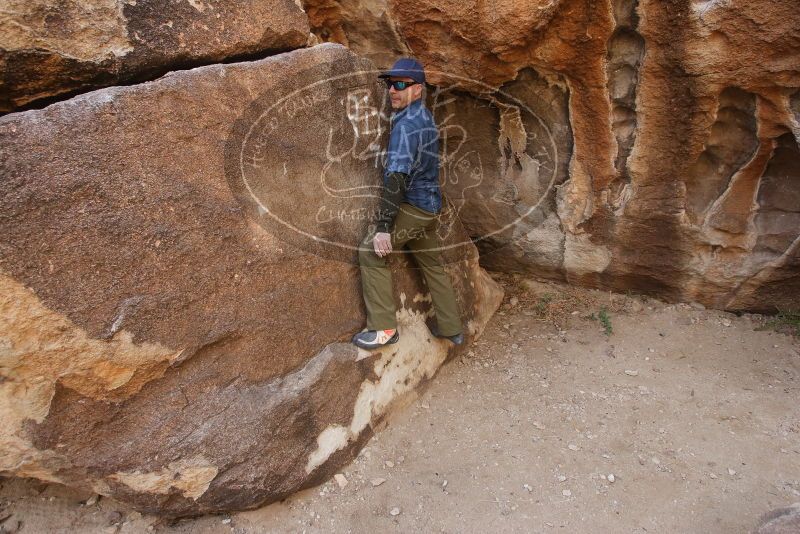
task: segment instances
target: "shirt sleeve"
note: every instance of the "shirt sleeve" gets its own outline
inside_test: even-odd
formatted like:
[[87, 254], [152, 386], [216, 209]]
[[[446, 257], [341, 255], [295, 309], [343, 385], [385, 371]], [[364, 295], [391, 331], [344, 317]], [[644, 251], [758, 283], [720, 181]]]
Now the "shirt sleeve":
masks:
[[385, 169], [385, 175], [394, 172], [398, 172], [410, 175], [413, 166], [416, 160], [419, 144], [419, 131], [413, 127], [410, 123], [402, 122], [393, 127], [391, 132], [388, 146], [387, 161]]

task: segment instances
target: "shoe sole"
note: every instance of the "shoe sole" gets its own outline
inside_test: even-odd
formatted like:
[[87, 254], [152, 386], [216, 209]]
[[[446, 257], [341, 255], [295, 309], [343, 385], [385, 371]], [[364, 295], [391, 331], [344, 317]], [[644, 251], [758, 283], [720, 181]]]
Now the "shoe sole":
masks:
[[382, 344], [368, 344], [364, 343], [359, 340], [354, 336], [352, 340], [352, 343], [357, 346], [366, 350], [372, 350], [380, 348], [389, 345], [397, 343], [399, 339], [399, 332], [395, 332], [395, 333], [386, 343]]

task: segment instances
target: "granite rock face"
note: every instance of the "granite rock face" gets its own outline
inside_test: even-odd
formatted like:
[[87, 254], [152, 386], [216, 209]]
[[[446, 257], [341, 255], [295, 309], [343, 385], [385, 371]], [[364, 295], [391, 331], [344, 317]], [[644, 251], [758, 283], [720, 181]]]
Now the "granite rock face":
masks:
[[[432, 337], [426, 324], [433, 320], [429, 297], [416, 269], [403, 257], [393, 263], [401, 342], [371, 355], [348, 343], [365, 322], [354, 246], [366, 228], [380, 178], [380, 144], [385, 141], [385, 89], [377, 83], [371, 64], [339, 45], [322, 45], [253, 62], [200, 67], [139, 85], [98, 90], [37, 110], [9, 114], [0, 119], [0, 258], [0, 472], [90, 489], [153, 513], [175, 516], [257, 507], [323, 481], [353, 457], [385, 412], [431, 377], [456, 350], [452, 344]], [[470, 339], [477, 338], [502, 297], [502, 291], [478, 265], [478, 255], [450, 208], [441, 225], [448, 265]]]
[[248, 0], [237, 2], [225, 0], [191, 0], [185, 1], [151, 0], [143, 1], [119, 0], [5, 0], [0, 18], [0, 112], [6, 112], [104, 86], [147, 80], [171, 70], [257, 55], [281, 52], [305, 46], [309, 33], [307, 16], [294, 0]]
[[[440, 121], [459, 148], [471, 147], [473, 161], [463, 164], [481, 185], [465, 189], [463, 181], [444, 183], [453, 198], [464, 194], [466, 228], [481, 249], [483, 264], [494, 269], [523, 272], [606, 289], [642, 292], [676, 300], [697, 301], [714, 308], [764, 310], [795, 308], [800, 300], [800, 14], [795, 1], [585, 0], [502, 0], [498, 2], [390, 0], [380, 17], [401, 35], [397, 51], [408, 50], [424, 62], [438, 92], [451, 92], [452, 102], [441, 105]], [[369, 16], [342, 7], [332, 21], [357, 53], [371, 48], [363, 43], [375, 21], [346, 20], [348, 16]], [[480, 154], [480, 171], [473, 169]]]

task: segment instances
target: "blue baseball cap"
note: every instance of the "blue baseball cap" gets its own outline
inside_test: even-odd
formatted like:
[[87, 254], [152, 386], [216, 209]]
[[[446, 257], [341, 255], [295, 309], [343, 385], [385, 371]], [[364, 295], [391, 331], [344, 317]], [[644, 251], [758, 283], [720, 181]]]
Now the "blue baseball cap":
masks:
[[407, 77], [418, 83], [425, 84], [425, 74], [423, 66], [417, 60], [410, 58], [399, 58], [394, 64], [390, 70], [383, 73], [378, 78], [401, 77]]

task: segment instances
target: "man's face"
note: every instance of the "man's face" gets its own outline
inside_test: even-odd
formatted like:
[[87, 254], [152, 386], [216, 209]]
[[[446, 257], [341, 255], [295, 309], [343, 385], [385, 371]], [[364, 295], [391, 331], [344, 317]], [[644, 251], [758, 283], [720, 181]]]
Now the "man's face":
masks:
[[[421, 98], [422, 90], [422, 85], [417, 83], [413, 85], [409, 86], [402, 90], [398, 90], [391, 86], [389, 88], [390, 99], [392, 108], [396, 110], [402, 109], [409, 105], [412, 102]], [[389, 81], [399, 81], [414, 82], [410, 77], [390, 77]]]

